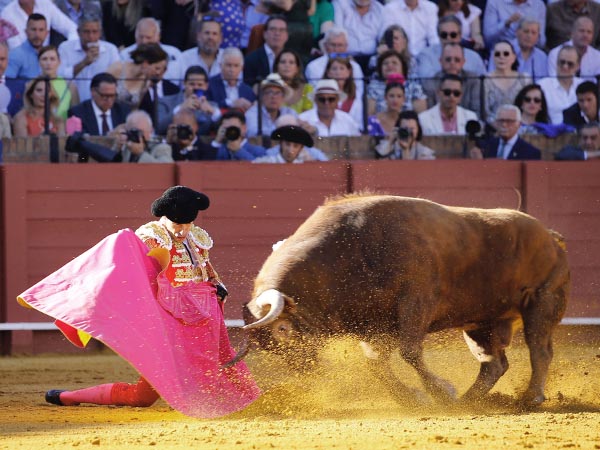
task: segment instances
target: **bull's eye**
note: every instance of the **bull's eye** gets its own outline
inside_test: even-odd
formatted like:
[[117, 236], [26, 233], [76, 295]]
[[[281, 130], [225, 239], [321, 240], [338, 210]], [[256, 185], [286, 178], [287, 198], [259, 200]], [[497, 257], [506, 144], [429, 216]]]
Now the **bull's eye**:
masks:
[[272, 327], [272, 333], [274, 338], [278, 341], [288, 341], [292, 339], [292, 334], [293, 334], [291, 322], [285, 319], [280, 319], [275, 321]]

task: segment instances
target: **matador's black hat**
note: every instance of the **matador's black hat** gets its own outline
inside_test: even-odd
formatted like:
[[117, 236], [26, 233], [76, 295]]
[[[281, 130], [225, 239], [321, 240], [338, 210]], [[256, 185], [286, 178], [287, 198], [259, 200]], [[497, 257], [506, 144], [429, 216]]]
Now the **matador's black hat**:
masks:
[[173, 186], [165, 191], [162, 196], [155, 200], [151, 207], [151, 212], [154, 216], [159, 217], [165, 216], [170, 220], [178, 224], [185, 224], [193, 222], [198, 215], [198, 211], [208, 209], [210, 202], [208, 196], [200, 192], [196, 191], [184, 186]]
[[278, 140], [284, 140], [290, 142], [298, 143], [307, 147], [311, 147], [315, 144], [313, 140], [309, 133], [299, 126], [290, 125], [286, 125], [278, 128], [273, 131], [271, 135], [271, 139]]

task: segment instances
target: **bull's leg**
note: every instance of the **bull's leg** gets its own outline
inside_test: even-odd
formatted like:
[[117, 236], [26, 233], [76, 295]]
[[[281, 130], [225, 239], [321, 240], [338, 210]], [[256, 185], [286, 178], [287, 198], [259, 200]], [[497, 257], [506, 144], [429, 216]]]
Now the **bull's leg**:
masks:
[[507, 371], [509, 364], [504, 350], [510, 343], [512, 336], [512, 321], [508, 320], [504, 320], [473, 330], [463, 332], [464, 337], [472, 353], [481, 364], [479, 373], [474, 383], [463, 396], [462, 399], [466, 401], [471, 401], [479, 399], [490, 391], [502, 375]]

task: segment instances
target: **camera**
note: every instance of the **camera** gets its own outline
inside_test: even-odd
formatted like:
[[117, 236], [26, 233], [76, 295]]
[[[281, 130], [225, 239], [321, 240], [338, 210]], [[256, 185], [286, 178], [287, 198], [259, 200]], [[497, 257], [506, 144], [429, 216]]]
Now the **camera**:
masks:
[[83, 163], [87, 163], [90, 157], [100, 163], [109, 162], [121, 162], [121, 154], [109, 148], [96, 143], [90, 142], [86, 139], [85, 135], [81, 132], [76, 132], [67, 138], [65, 145], [65, 151], [71, 153], [78, 153], [78, 162]]
[[403, 141], [409, 140], [412, 135], [411, 131], [409, 129], [401, 127], [401, 128], [398, 129], [397, 134], [397, 135], [400, 140], [405, 140]]
[[229, 141], [234, 141], [240, 138], [241, 134], [241, 129], [237, 127], [233, 126], [232, 126], [225, 128], [225, 133], [224, 135], [226, 140]]
[[194, 135], [194, 133], [192, 129], [189, 125], [185, 124], [178, 124], [176, 128], [177, 138], [179, 140], [192, 140]]
[[138, 128], [134, 128], [126, 130], [127, 141], [134, 143], [140, 143], [141, 141], [141, 132]]
[[481, 124], [478, 121], [474, 120], [470, 120], [466, 122], [465, 130], [467, 135], [469, 139], [473, 140], [478, 137], [482, 130]]

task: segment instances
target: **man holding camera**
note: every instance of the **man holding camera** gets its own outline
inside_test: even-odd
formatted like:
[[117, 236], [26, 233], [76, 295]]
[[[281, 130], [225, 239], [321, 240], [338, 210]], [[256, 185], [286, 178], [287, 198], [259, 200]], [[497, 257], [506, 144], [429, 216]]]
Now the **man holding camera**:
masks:
[[206, 154], [203, 159], [222, 160], [243, 160], [250, 161], [260, 156], [264, 156], [266, 152], [265, 148], [255, 145], [250, 144], [246, 138], [247, 129], [245, 117], [243, 113], [237, 110], [231, 110], [224, 113], [221, 119], [217, 134], [211, 145], [212, 149], [211, 154]]
[[175, 161], [190, 160], [196, 161], [206, 159], [206, 155], [209, 155], [213, 153], [212, 147], [201, 140], [198, 134], [199, 127], [193, 110], [182, 108], [173, 117], [172, 123], [169, 126], [167, 132], [167, 143], [172, 147], [172, 156]]

